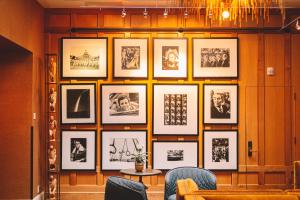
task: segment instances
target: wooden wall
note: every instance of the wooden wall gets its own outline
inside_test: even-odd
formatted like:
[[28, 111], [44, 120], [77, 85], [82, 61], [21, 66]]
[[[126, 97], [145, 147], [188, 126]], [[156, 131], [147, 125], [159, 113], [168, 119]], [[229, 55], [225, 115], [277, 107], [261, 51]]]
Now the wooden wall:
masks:
[[[199, 19], [190, 18], [184, 19], [180, 14], [172, 13], [165, 19], [161, 13], [154, 12], [146, 19], [141, 16], [142, 11], [129, 13], [125, 19], [120, 17], [120, 10], [74, 10], [64, 9], [60, 10], [50, 9], [46, 11], [46, 53], [56, 54], [60, 55], [59, 39], [64, 36], [81, 37], [96, 37], [104, 36], [109, 38], [108, 53], [109, 76], [107, 80], [95, 80], [99, 87], [103, 83], [119, 82], [134, 83], [148, 83], [148, 126], [115, 127], [107, 126], [101, 126], [99, 117], [97, 125], [92, 127], [98, 130], [99, 135], [101, 129], [113, 128], [118, 129], [147, 129], [149, 133], [148, 141], [164, 139], [175, 140], [195, 139], [200, 141], [199, 167], [203, 166], [202, 159], [202, 129], [239, 129], [239, 172], [216, 172], [218, 188], [290, 188], [292, 183], [292, 159], [300, 159], [299, 144], [296, 151], [292, 138], [296, 135], [298, 128], [299, 114], [297, 104], [293, 99], [293, 93], [300, 91], [297, 85], [300, 81], [297, 75], [292, 76], [291, 71], [295, 70], [299, 74], [298, 49], [300, 42], [300, 35], [288, 34], [263, 33], [211, 32], [187, 33], [170, 32], [148, 33], [125, 32], [69, 33], [70, 27], [91, 28], [103, 27], [108, 28], [145, 28], [154, 27], [158, 28], [173, 27], [203, 27], [208, 28], [217, 26], [213, 24], [205, 25], [203, 16]], [[152, 83], [173, 81], [152, 80], [152, 51], [149, 51], [149, 62], [150, 72], [148, 80], [137, 81], [129, 80], [112, 80], [112, 37], [146, 37], [150, 38], [149, 49], [153, 47], [151, 39], [155, 37], [187, 37], [189, 50], [188, 61], [189, 76], [187, 81], [180, 80], [172, 82], [179, 83], [199, 83], [201, 96], [203, 83], [238, 83], [240, 87], [239, 98], [239, 126], [203, 126], [201, 114], [199, 126], [200, 130], [199, 137], [169, 136], [152, 136], [152, 116]], [[198, 80], [192, 80], [192, 37], [238, 37], [240, 42], [239, 51], [239, 64], [240, 76], [238, 80], [216, 80], [212, 79]], [[116, 172], [100, 172], [100, 156], [97, 156], [97, 173], [69, 172], [61, 172], [61, 179], [62, 191], [77, 191], [86, 190], [95, 191], [103, 184], [109, 175], [121, 175]], [[281, 27], [281, 17], [275, 15], [270, 18], [269, 24], [260, 19], [258, 24], [250, 21], [243, 27]], [[163, 188], [165, 174], [155, 177], [148, 177], [143, 180], [146, 184]], [[253, 141], [253, 157], [247, 157], [247, 141]], [[266, 67], [275, 67], [275, 76], [266, 76]], [[234, 24], [224, 23], [222, 27], [236, 27]], [[100, 104], [99, 90], [97, 100], [98, 116]], [[97, 155], [101, 155], [99, 138], [98, 140]], [[199, 107], [202, 114], [202, 98], [200, 98]], [[81, 82], [72, 79], [70, 83]], [[77, 128], [67, 126], [63, 128]], [[148, 151], [152, 149], [150, 144]], [[61, 81], [65, 83], [70, 81]]]
[[[0, 13], [0, 36], [16, 44], [30, 52], [32, 57], [30, 61], [24, 59], [30, 66], [24, 74], [18, 76], [18, 80], [24, 82], [19, 85], [24, 86], [24, 90], [16, 90], [20, 96], [28, 94], [32, 95], [30, 98], [22, 101], [30, 101], [30, 108], [27, 107], [15, 106], [20, 108], [18, 112], [28, 115], [30, 120], [29, 131], [25, 128], [21, 134], [20, 130], [14, 129], [15, 134], [21, 137], [12, 139], [24, 140], [29, 139], [30, 130], [30, 126], [34, 126], [34, 140], [33, 171], [33, 197], [38, 193], [38, 188], [44, 189], [45, 183], [45, 156], [44, 123], [45, 117], [44, 92], [44, 78], [45, 74], [44, 69], [44, 9], [34, 0], [18, 0], [6, 1], [0, 1], [1, 12]], [[2, 169], [2, 173], [12, 174], [10, 178], [18, 183], [21, 174], [16, 174], [16, 177], [13, 177], [14, 170], [10, 171], [10, 168]], [[13, 122], [8, 119], [5, 112], [1, 109], [1, 113], [0, 121], [13, 125]], [[8, 193], [14, 194], [16, 191], [11, 187], [5, 191], [7, 193], [0, 193], [0, 198], [9, 198], [4, 195]], [[8, 135], [14, 130], [0, 132], [1, 139], [8, 139]], [[6, 80], [8, 83], [14, 80], [9, 78], [9, 73], [0, 80]], [[14, 146], [12, 142], [11, 146], [11, 150], [18, 151], [18, 145]], [[8, 158], [12, 163], [16, 158], [10, 156], [8, 151]], [[4, 53], [14, 53], [13, 50], [5, 49]], [[5, 179], [1, 177], [2, 183], [2, 189], [4, 189]], [[2, 98], [6, 101], [13, 100], [7, 96]], [[31, 184], [27, 181], [23, 187], [26, 188]], [[19, 156], [26, 154], [30, 152], [19, 152]], [[16, 63], [20, 61], [17, 57], [19, 54], [15, 54]], [[16, 64], [15, 73], [19, 73], [19, 69]], [[36, 113], [37, 119], [33, 120], [33, 113]], [[15, 165], [16, 165], [20, 162], [16, 160]], [[2, 70], [0, 75], [4, 76]], [[30, 149], [29, 147], [21, 147], [23, 148]], [[21, 72], [24, 68], [20, 67]], [[16, 115], [14, 119], [19, 118]], [[18, 197], [21, 198], [29, 198], [28, 197]], [[9, 143], [9, 140], [5, 141]], [[28, 89], [28, 84], [30, 85]]]

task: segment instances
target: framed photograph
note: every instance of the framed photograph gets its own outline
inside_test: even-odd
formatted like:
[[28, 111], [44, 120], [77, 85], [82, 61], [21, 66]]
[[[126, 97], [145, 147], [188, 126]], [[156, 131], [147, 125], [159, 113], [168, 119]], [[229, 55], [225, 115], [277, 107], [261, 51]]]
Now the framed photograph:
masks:
[[147, 124], [147, 84], [101, 84], [101, 90], [100, 94], [101, 98], [101, 124]]
[[96, 124], [96, 96], [95, 92], [96, 84], [61, 84], [60, 87], [61, 97], [60, 95], [61, 101], [61, 124]]
[[234, 130], [230, 131], [221, 130], [215, 131], [211, 130], [203, 131], [203, 164], [205, 169], [214, 170], [238, 170], [238, 131]]
[[238, 124], [238, 84], [203, 84], [204, 91], [203, 94], [203, 118], [204, 124]]
[[107, 78], [107, 65], [108, 67], [107, 60], [107, 38], [61, 38], [61, 49], [62, 53], [61, 60], [61, 78]]
[[148, 78], [148, 38], [130, 38], [126, 39], [122, 38], [113, 38], [113, 44], [114, 48], [113, 53], [113, 63], [114, 61], [113, 76], [115, 78]]
[[187, 78], [187, 38], [154, 38], [153, 41], [154, 48], [153, 49], [153, 67], [154, 65], [153, 74], [153, 78], [168, 78], [170, 79]]
[[196, 78], [238, 78], [238, 38], [193, 38], [193, 77]]
[[[141, 152], [146, 153], [147, 151], [147, 131], [141, 131], [131, 130], [121, 131], [112, 130], [108, 131], [101, 131], [101, 143], [102, 141], [101, 148], [101, 171], [110, 170], [133, 169], [135, 168], [135, 160], [133, 156], [137, 151], [141, 150]], [[145, 167], [148, 165], [145, 163]]]
[[198, 106], [199, 101], [198, 96], [198, 84], [153, 84], [153, 121], [153, 135], [198, 135], [198, 121], [199, 117]]
[[70, 170], [95, 171], [96, 169], [96, 130], [78, 130], [74, 131], [68, 130], [63, 130], [61, 133], [61, 170]]
[[166, 170], [172, 169], [178, 167], [190, 166], [191, 167], [198, 167], [198, 149], [198, 141], [152, 141], [152, 157], [153, 169], [157, 169]]

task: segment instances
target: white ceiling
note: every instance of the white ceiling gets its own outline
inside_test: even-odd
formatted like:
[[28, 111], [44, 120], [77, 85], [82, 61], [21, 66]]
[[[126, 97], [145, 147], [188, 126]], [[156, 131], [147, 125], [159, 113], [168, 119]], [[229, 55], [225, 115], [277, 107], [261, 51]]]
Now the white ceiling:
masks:
[[[146, 8], [159, 7], [168, 7], [170, 6], [169, 2], [175, 2], [175, 0], [37, 0], [43, 7], [48, 8], [85, 8], [83, 7], [91, 8], [95, 7], [96, 8], [124, 8], [122, 7], [129, 8], [139, 8], [139, 7], [143, 8], [148, 7]], [[300, 8], [300, 0], [284, 0], [284, 3], [285, 7], [294, 8]], [[176, 6], [175, 4], [172, 6]]]

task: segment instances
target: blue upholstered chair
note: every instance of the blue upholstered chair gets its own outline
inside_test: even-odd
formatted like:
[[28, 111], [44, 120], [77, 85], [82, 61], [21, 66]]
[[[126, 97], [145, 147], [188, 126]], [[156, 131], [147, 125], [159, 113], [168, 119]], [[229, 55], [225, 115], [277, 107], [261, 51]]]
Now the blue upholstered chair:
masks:
[[199, 189], [202, 190], [215, 190], [216, 188], [216, 178], [214, 174], [208, 170], [198, 168], [194, 167], [178, 167], [180, 168], [175, 168], [168, 171], [165, 176], [165, 187], [164, 200], [175, 200], [176, 198], [176, 184], [177, 180], [182, 179], [190, 178], [194, 180], [197, 184]]
[[127, 179], [120, 177], [110, 176], [112, 177], [109, 177], [106, 184], [105, 193], [105, 200], [123, 200], [121, 199], [128, 200], [147, 200], [147, 195], [145, 190], [145, 186], [141, 183]]

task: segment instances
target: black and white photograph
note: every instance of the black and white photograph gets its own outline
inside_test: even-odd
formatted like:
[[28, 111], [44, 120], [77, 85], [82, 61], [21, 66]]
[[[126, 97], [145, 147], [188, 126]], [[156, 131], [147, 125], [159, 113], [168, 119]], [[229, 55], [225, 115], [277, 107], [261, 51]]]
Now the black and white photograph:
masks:
[[200, 54], [201, 60], [201, 67], [229, 67], [230, 59], [230, 49], [228, 48], [201, 48], [201, 56]]
[[183, 161], [184, 159], [184, 150], [167, 150], [167, 161]]
[[68, 170], [81, 171], [79, 170], [95, 171], [96, 169], [96, 131], [92, 130], [62, 130], [61, 135], [61, 170]]
[[193, 77], [196, 78], [238, 78], [238, 38], [193, 38]]
[[113, 78], [135, 78], [139, 79], [148, 77], [148, 38], [113, 38], [114, 51], [113, 52], [114, 59]]
[[165, 94], [164, 97], [164, 125], [187, 125], [187, 94]]
[[205, 169], [214, 170], [238, 170], [238, 132], [235, 130], [230, 131], [224, 130], [220, 130], [216, 131], [212, 130], [204, 130], [203, 133], [203, 164]]
[[229, 139], [227, 138], [213, 138], [212, 141], [212, 162], [229, 162]]
[[96, 84], [61, 84], [61, 124], [92, 124], [96, 123], [95, 112], [96, 114], [96, 99], [95, 92]]
[[86, 138], [71, 138], [71, 144], [70, 151], [71, 149], [70, 161], [73, 162], [86, 162]]
[[101, 99], [101, 124], [147, 124], [147, 88], [146, 84], [102, 84], [100, 93]]
[[204, 84], [203, 107], [203, 118], [204, 124], [238, 124], [238, 84]]
[[179, 46], [162, 46], [162, 70], [178, 70], [179, 68]]
[[140, 69], [140, 47], [138, 46], [122, 46], [121, 58], [122, 68], [123, 70]]
[[138, 116], [139, 114], [139, 93], [111, 93], [109, 99], [110, 97], [110, 113], [109, 111], [110, 116], [114, 116], [129, 115], [129, 116], [133, 115]]
[[62, 78], [107, 78], [107, 38], [62, 38], [61, 42], [62, 48], [62, 72], [61, 74]]
[[153, 135], [198, 135], [198, 95], [198, 84], [183, 84], [179, 85], [175, 84], [153, 84]]
[[166, 39], [160, 38], [154, 38], [153, 41], [154, 48], [153, 53], [153, 62], [154, 66], [153, 73], [153, 78], [165, 78], [170, 79], [183, 78], [183, 79], [187, 78], [187, 38], [164, 38]]
[[101, 158], [101, 170], [119, 170], [123, 169], [134, 168], [135, 162], [134, 156], [138, 152], [147, 153], [147, 131], [134, 131], [136, 130], [128, 131], [120, 131], [113, 130], [109, 131], [101, 131], [101, 143], [102, 141], [101, 148], [102, 148], [101, 153], [102, 153]]
[[169, 170], [178, 167], [189, 166], [194, 167], [198, 167], [198, 141], [152, 141], [152, 159], [153, 169]]

